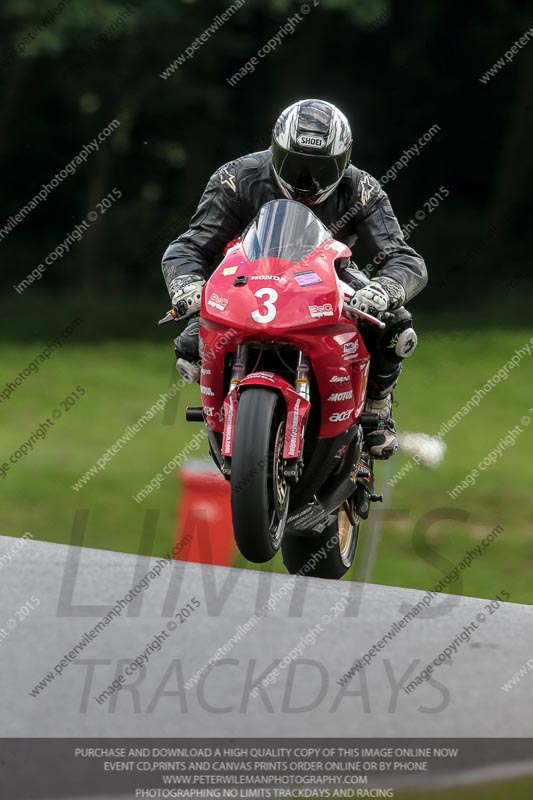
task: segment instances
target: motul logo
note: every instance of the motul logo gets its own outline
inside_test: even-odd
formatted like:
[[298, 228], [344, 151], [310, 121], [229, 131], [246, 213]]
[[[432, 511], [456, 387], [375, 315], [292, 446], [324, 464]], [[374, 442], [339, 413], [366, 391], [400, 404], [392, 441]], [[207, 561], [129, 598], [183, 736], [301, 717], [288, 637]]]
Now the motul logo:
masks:
[[333, 402], [338, 402], [347, 400], [352, 399], [353, 395], [353, 391], [349, 390], [344, 392], [334, 393], [328, 397], [328, 401]]

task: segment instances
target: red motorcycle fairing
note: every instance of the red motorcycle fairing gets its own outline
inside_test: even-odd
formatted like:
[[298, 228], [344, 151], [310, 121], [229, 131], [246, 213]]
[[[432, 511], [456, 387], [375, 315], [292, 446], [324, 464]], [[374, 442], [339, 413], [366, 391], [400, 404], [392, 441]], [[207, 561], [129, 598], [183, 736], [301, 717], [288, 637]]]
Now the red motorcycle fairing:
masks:
[[[358, 330], [349, 325], [328, 326], [322, 330], [322, 337], [301, 334], [283, 338], [310, 358], [320, 394], [322, 409], [319, 437], [335, 436], [352, 426], [359, 417], [364, 408], [370, 358]], [[224, 431], [223, 416], [220, 412], [224, 402], [224, 363], [226, 353], [234, 352], [237, 346], [251, 337], [235, 330], [230, 334], [225, 327], [203, 322], [201, 326], [202, 348], [202, 364], [200, 380], [204, 418], [208, 426], [219, 433]], [[245, 377], [250, 381], [254, 374]]]
[[288, 381], [274, 373], [262, 371], [251, 373], [244, 377], [235, 388], [230, 391], [224, 401], [224, 426], [221, 453], [225, 456], [232, 456], [233, 432], [238, 401], [238, 395], [249, 386], [263, 386], [279, 391], [285, 399], [287, 410], [287, 421], [285, 430], [283, 458], [288, 459], [301, 458], [303, 449], [303, 437], [305, 425], [311, 405], [309, 401], [299, 395]]
[[240, 240], [230, 249], [205, 286], [202, 301], [201, 317], [252, 334], [262, 334], [267, 328], [271, 338], [282, 338], [285, 333], [296, 328], [314, 329], [321, 326], [324, 320], [337, 321], [342, 317], [343, 296], [334, 267], [335, 260], [350, 257], [351, 251], [344, 245], [332, 239], [322, 242], [313, 252], [297, 262], [275, 257], [264, 257], [249, 261]]
[[[293, 346], [309, 357], [321, 399], [320, 437], [334, 437], [354, 425], [364, 408], [370, 359], [356, 323], [345, 315], [343, 308], [344, 293], [334, 267], [334, 260], [351, 256], [350, 248], [329, 238], [298, 262], [272, 257], [262, 257], [249, 261], [240, 239], [228, 249], [225, 257], [204, 287], [200, 319], [201, 388], [204, 417], [208, 426], [219, 433], [224, 433], [223, 453], [230, 454], [234, 423], [230, 424], [230, 439], [226, 445], [227, 414], [235, 414], [238, 397], [236, 393], [224, 404], [224, 367], [226, 354], [235, 352], [238, 345], [246, 342], [279, 341]], [[295, 392], [280, 383], [277, 387], [290, 402]]]
[[[310, 358], [321, 399], [321, 422], [319, 432], [319, 437], [333, 437], [352, 426], [364, 409], [370, 358], [359, 332], [347, 319], [345, 324], [323, 326], [320, 330], [321, 336], [300, 332], [284, 337], [284, 341], [295, 346]], [[264, 337], [250, 336], [215, 324], [201, 321], [202, 363], [200, 385], [204, 417], [207, 425], [221, 434], [224, 430], [223, 416], [220, 412], [224, 402], [224, 362], [226, 353], [234, 352], [239, 344], [251, 339], [258, 341]]]

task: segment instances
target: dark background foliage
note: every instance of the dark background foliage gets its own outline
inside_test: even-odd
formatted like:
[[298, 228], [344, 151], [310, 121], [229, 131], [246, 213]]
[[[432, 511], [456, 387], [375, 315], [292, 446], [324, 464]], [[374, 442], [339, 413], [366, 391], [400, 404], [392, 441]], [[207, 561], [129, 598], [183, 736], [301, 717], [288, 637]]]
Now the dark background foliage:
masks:
[[[4, 0], [0, 10], [3, 40], [0, 94], [0, 151], [3, 165], [0, 227], [115, 117], [121, 125], [77, 173], [67, 179], [0, 243], [0, 255], [11, 319], [52, 302], [79, 294], [84, 302], [152, 299], [163, 310], [168, 302], [160, 274], [160, 258], [168, 242], [184, 230], [207, 179], [218, 165], [244, 153], [267, 147], [273, 121], [285, 106], [301, 97], [322, 97], [339, 105], [352, 121], [355, 137], [352, 161], [379, 177], [435, 123], [442, 130], [386, 188], [401, 223], [405, 225], [442, 185], [451, 195], [413, 231], [410, 241], [426, 258], [431, 278], [427, 291], [416, 301], [417, 308], [431, 313], [475, 305], [476, 314], [528, 307], [533, 205], [529, 184], [532, 175], [533, 103], [533, 43], [527, 44], [484, 85], [479, 79], [532, 24], [531, 7], [521, 0], [488, 0], [462, 4], [442, 0], [390, 2], [383, 0], [321, 0], [271, 54], [233, 88], [226, 82], [301, 6], [285, 0], [249, 0], [167, 80], [159, 76], [230, 3], [159, 0], [128, 3], [70, 0], [47, 25], [43, 20], [59, 3], [34, 0]], [[48, 268], [41, 281], [19, 297], [11, 287], [37, 266], [114, 186], [123, 196], [60, 261]], [[37, 26], [43, 28], [27, 46], [25, 37]]]

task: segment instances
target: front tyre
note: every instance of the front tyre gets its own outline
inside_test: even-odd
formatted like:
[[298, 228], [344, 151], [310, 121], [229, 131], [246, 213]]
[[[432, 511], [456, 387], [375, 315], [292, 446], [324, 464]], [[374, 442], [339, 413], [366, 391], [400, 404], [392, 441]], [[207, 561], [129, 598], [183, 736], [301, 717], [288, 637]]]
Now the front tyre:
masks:
[[231, 502], [233, 526], [236, 543], [242, 555], [249, 561], [260, 563], [270, 560], [280, 548], [287, 518], [290, 489], [283, 475], [283, 454], [286, 414], [285, 402], [278, 392], [262, 387], [251, 387], [244, 389], [238, 403], [233, 443], [233, 452], [231, 464]]
[[339, 508], [337, 515], [337, 519], [322, 532], [294, 533], [287, 531], [282, 544], [283, 561], [289, 573], [329, 579], [339, 579], [348, 571], [354, 560], [358, 539], [360, 523], [359, 517], [355, 519], [357, 524], [353, 525], [344, 505]]

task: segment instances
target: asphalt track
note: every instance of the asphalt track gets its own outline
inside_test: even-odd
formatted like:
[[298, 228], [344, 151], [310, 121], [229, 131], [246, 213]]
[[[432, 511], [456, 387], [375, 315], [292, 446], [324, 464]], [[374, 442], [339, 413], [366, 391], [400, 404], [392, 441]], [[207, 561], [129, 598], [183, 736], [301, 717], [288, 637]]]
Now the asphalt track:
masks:
[[[1, 737], [94, 737], [98, 736], [189, 737], [293, 737], [533, 737], [532, 693], [533, 675], [528, 675], [508, 693], [499, 688], [533, 655], [533, 608], [505, 602], [491, 615], [484, 599], [441, 595], [407, 625], [343, 688], [336, 682], [425, 592], [387, 586], [296, 578], [291, 586], [289, 576], [177, 562], [165, 562], [160, 575], [91, 640], [79, 655], [33, 698], [29, 692], [154, 565], [156, 559], [31, 540], [0, 569], [0, 676], [2, 688]], [[409, 695], [402, 689], [480, 613], [487, 616], [468, 642], [463, 642], [454, 655]], [[100, 703], [96, 699], [158, 635], [163, 636], [161, 650], [152, 652], [148, 664], [124, 681], [128, 684]], [[266, 688], [251, 697], [254, 681], [271, 670], [307, 636], [307, 641]], [[268, 599], [278, 598], [268, 614], [232, 644], [227, 642]], [[227, 649], [218, 665], [188, 690], [184, 684], [226, 643]], [[194, 599], [201, 604], [181, 624], [174, 614]], [[335, 617], [335, 605], [349, 592], [353, 595], [348, 608]], [[14, 539], [0, 536], [0, 557], [12, 551]], [[35, 596], [40, 603], [23, 618], [19, 610]]]

